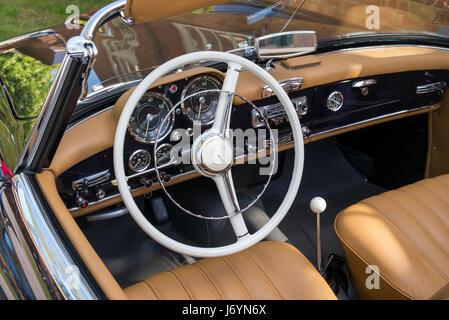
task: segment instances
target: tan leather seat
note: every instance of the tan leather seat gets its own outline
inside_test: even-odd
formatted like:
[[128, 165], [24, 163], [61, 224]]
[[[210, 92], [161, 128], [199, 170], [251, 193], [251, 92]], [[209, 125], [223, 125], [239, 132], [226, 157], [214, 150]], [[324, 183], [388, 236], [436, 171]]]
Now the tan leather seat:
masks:
[[336, 299], [334, 293], [314, 267], [299, 251], [289, 244], [267, 241], [258, 244], [242, 252], [221, 258], [207, 258], [190, 265], [186, 265], [173, 270], [155, 275], [124, 290], [129, 299], [267, 299]]
[[[344, 247], [355, 288], [361, 298], [372, 299], [425, 299], [442, 297], [445, 291], [448, 298], [447, 290], [441, 289], [449, 284], [449, 175], [444, 175], [439, 177], [423, 180], [417, 183], [392, 191], [366, 199], [346, 209], [338, 215], [335, 221], [335, 229]], [[378, 265], [380, 276], [380, 289], [373, 289], [369, 290], [365, 284], [368, 276], [365, 269], [369, 265]]]

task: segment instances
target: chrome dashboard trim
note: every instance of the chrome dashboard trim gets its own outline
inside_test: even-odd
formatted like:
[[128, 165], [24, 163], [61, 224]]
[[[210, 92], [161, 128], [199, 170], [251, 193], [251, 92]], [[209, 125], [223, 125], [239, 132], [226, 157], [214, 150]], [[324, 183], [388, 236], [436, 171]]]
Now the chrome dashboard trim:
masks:
[[402, 114], [412, 113], [418, 111], [426, 109], [432, 110], [435, 109], [441, 105], [441, 103], [437, 103], [435, 104], [421, 107], [412, 109], [408, 109], [376, 117], [371, 118], [346, 125], [327, 130], [314, 134], [311, 135], [310, 138], [319, 137], [319, 136], [349, 128], [355, 126], [372, 122], [379, 120], [384, 119]]
[[[441, 103], [434, 104], [412, 109], [404, 110], [360, 121], [328, 130], [313, 134], [303, 139], [305, 143], [311, 142], [315, 138], [326, 135], [330, 133], [336, 132], [356, 126], [367, 124], [383, 119], [388, 119], [388, 118], [403, 114], [412, 113], [425, 110], [431, 111], [441, 106]], [[172, 177], [171, 184], [175, 184], [188, 177], [187, 179], [192, 179], [201, 175], [194, 170], [191, 170]], [[101, 200], [90, 203], [89, 208], [96, 205], [99, 205], [106, 202], [120, 198], [120, 194], [119, 193], [109, 196]], [[278, 147], [278, 151], [286, 150], [291, 148], [295, 145], [292, 141], [285, 143], [281, 143]], [[152, 192], [161, 188], [158, 181], [154, 181], [153, 186], [147, 189], [148, 192]], [[135, 177], [149, 173], [154, 172], [154, 167], [141, 173], [133, 175], [127, 178]], [[70, 214], [83, 210], [77, 207], [69, 208]], [[132, 194], [140, 191], [145, 188], [143, 186], [138, 188], [131, 190]], [[166, 166], [160, 166], [159, 169], [174, 165], [173, 163], [167, 163]], [[263, 155], [265, 156], [268, 154], [264, 150]], [[114, 186], [114, 180], [110, 182]], [[253, 155], [257, 157], [258, 153]]]
[[[194, 170], [192, 170], [180, 174], [174, 177], [172, 177], [170, 184], [175, 184], [180, 180], [183, 178], [189, 177], [189, 180], [199, 176], [201, 175]], [[108, 201], [114, 200], [119, 198], [121, 197], [120, 193], [116, 193], [118, 194], [111, 195], [102, 199], [103, 200], [94, 201], [90, 202], [89, 207], [90, 208], [94, 206], [102, 204]], [[158, 181], [154, 181], [152, 187], [148, 188], [146, 188], [142, 186], [131, 190], [131, 193], [135, 193], [145, 189], [149, 192], [150, 192], [161, 189], [160, 185]], [[68, 210], [71, 214], [80, 211], [81, 209], [77, 207], [75, 207], [68, 209]]]
[[441, 82], [436, 82], [419, 86], [416, 87], [416, 93], [419, 94], [424, 94], [434, 92], [438, 92], [443, 93], [447, 85], [445, 81], [439, 81]]
[[86, 219], [88, 221], [101, 221], [111, 219], [122, 216], [128, 214], [128, 209], [126, 207], [119, 209], [115, 209], [108, 211], [100, 213], [94, 214], [89, 215]]
[[[292, 78], [278, 81], [279, 85], [287, 92], [292, 92], [300, 89], [304, 80], [304, 78], [300, 77], [294, 77], [296, 78]], [[269, 97], [273, 95], [273, 92], [270, 86], [266, 85], [263, 87], [262, 98], [264, 98]]]

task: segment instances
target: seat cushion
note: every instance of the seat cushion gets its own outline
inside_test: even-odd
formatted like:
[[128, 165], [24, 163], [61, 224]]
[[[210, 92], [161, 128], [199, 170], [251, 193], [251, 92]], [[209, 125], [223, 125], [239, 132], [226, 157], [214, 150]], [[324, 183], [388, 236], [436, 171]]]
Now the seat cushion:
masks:
[[[431, 297], [449, 282], [449, 175], [444, 175], [435, 178], [427, 179], [405, 187], [366, 199], [346, 209], [338, 215], [335, 221], [335, 229], [344, 247], [354, 285], [361, 298], [372, 299], [427, 299]], [[380, 278], [380, 289], [368, 289], [366, 285], [368, 274], [366, 269], [368, 265], [373, 265], [378, 267]]]
[[246, 299], [337, 299], [332, 290], [310, 262], [293, 246], [280, 242], [266, 241], [258, 244], [244, 251], [224, 257], [203, 259], [193, 264], [180, 267], [170, 271], [157, 274], [124, 290], [129, 299]]

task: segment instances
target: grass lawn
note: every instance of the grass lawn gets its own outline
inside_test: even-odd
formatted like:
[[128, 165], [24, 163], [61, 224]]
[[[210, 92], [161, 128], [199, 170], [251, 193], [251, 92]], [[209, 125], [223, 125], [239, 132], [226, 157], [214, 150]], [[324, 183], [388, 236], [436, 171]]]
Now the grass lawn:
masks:
[[64, 23], [67, 18], [70, 14], [65, 13], [67, 6], [72, 5], [77, 5], [80, 9], [80, 13], [93, 9], [98, 9], [114, 1], [111, 0], [0, 0], [0, 41], [14, 37], [23, 34], [58, 25]]

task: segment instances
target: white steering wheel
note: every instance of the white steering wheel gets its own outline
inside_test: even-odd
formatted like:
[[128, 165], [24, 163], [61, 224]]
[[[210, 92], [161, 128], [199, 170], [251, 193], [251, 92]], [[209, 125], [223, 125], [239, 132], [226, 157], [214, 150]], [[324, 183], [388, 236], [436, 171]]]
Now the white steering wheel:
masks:
[[[224, 256], [235, 253], [250, 247], [265, 238], [269, 233], [275, 229], [288, 212], [297, 194], [302, 176], [304, 155], [304, 147], [301, 126], [295, 109], [287, 94], [274, 78], [266, 71], [254, 63], [242, 57], [228, 53], [209, 51], [202, 51], [183, 55], [166, 62], [155, 69], [138, 85], [128, 100], [122, 112], [116, 131], [113, 156], [116, 182], [122, 198], [130, 214], [143, 231], [160, 244], [176, 252], [197, 257], [211, 257]], [[171, 238], [162, 233], [147, 220], [136, 204], [128, 186], [123, 157], [125, 138], [129, 121], [135, 108], [145, 93], [158, 79], [183, 66], [204, 61], [209, 61], [226, 63], [228, 67], [217, 106], [215, 118], [211, 128], [194, 140], [191, 151], [192, 162], [196, 170], [202, 175], [213, 179], [216, 184], [225, 209], [237, 238], [235, 243], [219, 247], [199, 247], [185, 244]], [[292, 128], [295, 153], [294, 167], [290, 184], [284, 199], [277, 211], [263, 227], [253, 234], [249, 234], [238, 203], [231, 175], [231, 168], [234, 161], [233, 143], [229, 141], [229, 123], [232, 101], [227, 93], [234, 93], [236, 88], [239, 75], [241, 70], [247, 70], [260, 79], [271, 88], [278, 98], [285, 110]], [[213, 158], [219, 153], [221, 161], [217, 162]]]

